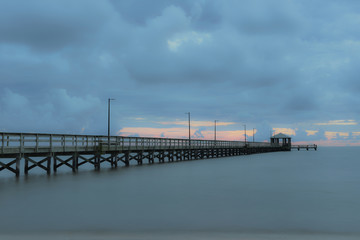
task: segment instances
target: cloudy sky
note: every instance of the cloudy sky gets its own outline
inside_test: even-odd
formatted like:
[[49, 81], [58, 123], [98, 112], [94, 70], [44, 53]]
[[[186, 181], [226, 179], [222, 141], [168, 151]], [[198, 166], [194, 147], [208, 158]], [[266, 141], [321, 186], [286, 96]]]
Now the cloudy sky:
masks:
[[252, 140], [255, 132], [255, 141], [266, 141], [272, 133], [282, 132], [291, 135], [294, 142], [309, 142], [324, 145], [360, 145], [360, 29], [360, 1], [350, 0], [177, 0], [30, 0], [0, 0], [0, 131], [83, 134], [107, 134], [107, 110], [108, 98], [115, 98], [111, 103], [111, 131], [113, 135], [187, 138], [187, 112], [191, 112], [191, 137], [201, 139], [213, 139], [214, 120], [218, 120], [217, 127], [217, 139], [244, 140], [244, 125], [246, 125], [248, 139]]

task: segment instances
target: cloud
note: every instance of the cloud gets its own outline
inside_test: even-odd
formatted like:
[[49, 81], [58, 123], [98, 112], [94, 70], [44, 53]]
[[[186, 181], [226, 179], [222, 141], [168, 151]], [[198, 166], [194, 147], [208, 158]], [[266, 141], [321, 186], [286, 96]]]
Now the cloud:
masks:
[[[126, 127], [117, 132], [118, 135], [126, 136], [130, 136], [151, 137], [156, 137], [175, 138], [187, 138], [188, 133], [186, 128], [161, 128], [141, 127]], [[196, 132], [193, 130], [191, 130], [191, 135], [192, 135]]]
[[[31, 2], [22, 1], [20, 6], [18, 2], [6, 0], [1, 2], [0, 7], [0, 33], [0, 42], [4, 42], [25, 45], [37, 50], [42, 50], [46, 51], [50, 50], [54, 51], [70, 45], [77, 44], [91, 39], [91, 35], [97, 34], [101, 27], [107, 20], [107, 16], [111, 10], [105, 1], [101, 2], [95, 1], [72, 1], [66, 0], [61, 3], [57, 1], [52, 1], [36, 0]], [[86, 11], [84, 11], [84, 4], [86, 4]]]
[[328, 131], [324, 133], [326, 134], [325, 135], [328, 140], [343, 138], [348, 138], [349, 136], [349, 132], [332, 132]]
[[[188, 139], [188, 128], [177, 128], [173, 127], [165, 128], [141, 127], [127, 127], [118, 131], [116, 135], [127, 136], [152, 137], [172, 138], [183, 139]], [[245, 130], [236, 130], [234, 131], [216, 131], [216, 140], [233, 141], [245, 141]], [[210, 140], [214, 140], [214, 130], [208, 130], [204, 128], [200, 127], [201, 128], [191, 128], [191, 138], [194, 139]], [[253, 131], [247, 131], [247, 141], [252, 141]], [[264, 140], [256, 139], [256, 141], [262, 142]], [[257, 134], [257, 130], [253, 133]]]
[[330, 121], [323, 123], [315, 123], [315, 125], [357, 125], [358, 123], [353, 120], [330, 120]]
[[[0, 98], [1, 125], [3, 130], [26, 131], [106, 133], [107, 113], [107, 98], [118, 99], [112, 103], [112, 129], [124, 129], [137, 128], [144, 131], [144, 135], [186, 137], [187, 133], [176, 133], [166, 132], [187, 126], [185, 112], [192, 112], [192, 126], [205, 138], [213, 139], [213, 120], [218, 118], [219, 138], [241, 139], [243, 124], [256, 129], [256, 139], [264, 141], [269, 139], [271, 129], [278, 128], [282, 131], [288, 131], [297, 141], [316, 140], [328, 145], [325, 132], [348, 132], [351, 139], [360, 131], [358, 127], [360, 108], [360, 100], [358, 96], [360, 85], [358, 80], [360, 59], [357, 54], [360, 49], [358, 27], [360, 16], [356, 10], [360, 5], [357, 1], [286, 1], [276, 0], [228, 1], [176, 0], [142, 1], [138, 0], [78, 1], [55, 1], [35, 0], [30, 2], [5, 0], [0, 2], [0, 79], [2, 86]], [[333, 141], [345, 141], [344, 136], [336, 136]], [[155, 128], [163, 129], [149, 134]]]
[[[31, 99], [21, 94], [20, 94], [7, 89], [1, 92], [0, 105], [1, 122], [6, 131], [23, 132], [37, 132], [48, 133], [61, 131], [62, 133], [85, 132], [87, 128], [95, 127], [92, 122], [96, 118], [93, 114], [94, 111], [98, 111], [100, 103], [99, 99], [90, 95], [83, 97], [70, 96], [64, 89], [59, 89], [53, 90], [51, 95], [47, 97], [47, 101], [43, 101], [39, 103], [35, 99]], [[97, 132], [94, 128], [92, 131]]]
[[262, 1], [256, 0], [254, 1], [245, 2], [231, 1], [227, 1], [224, 5], [224, 11], [226, 14], [225, 18], [233, 24], [238, 27], [239, 31], [252, 35], [262, 35], [291, 34], [299, 28], [299, 24], [297, 19], [298, 15], [296, 11], [297, 6], [293, 2], [287, 1]]
[[189, 32], [188, 32], [176, 35], [172, 38], [167, 41], [168, 46], [169, 50], [174, 51], [172, 52], [177, 52], [181, 46], [187, 44], [187, 43], [200, 45], [204, 43], [204, 41], [206, 41], [210, 40], [211, 36], [208, 34], [204, 33], [200, 33], [193, 31]]
[[287, 128], [273, 128], [274, 133], [275, 135], [281, 133], [291, 136], [295, 136], [296, 135], [296, 131], [295, 129]]
[[[209, 121], [192, 121], [191, 120], [190, 125], [194, 127], [198, 127], [202, 126], [203, 127], [213, 127], [215, 126], [215, 122]], [[169, 122], [158, 122], [159, 124], [168, 125], [179, 125], [188, 126], [189, 124], [189, 122], [187, 121], [171, 121]], [[227, 126], [237, 124], [234, 122], [221, 122], [217, 121], [216, 124], [216, 126]]]
[[311, 136], [315, 135], [320, 131], [316, 130], [305, 130], [307, 134], [307, 136]]
[[359, 137], [360, 136], [360, 132], [352, 132], [352, 136], [355, 137]]

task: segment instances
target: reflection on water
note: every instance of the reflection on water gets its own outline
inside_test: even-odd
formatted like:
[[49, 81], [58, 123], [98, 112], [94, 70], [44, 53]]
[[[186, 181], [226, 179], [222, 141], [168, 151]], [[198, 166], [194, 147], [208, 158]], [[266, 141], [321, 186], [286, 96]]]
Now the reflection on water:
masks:
[[103, 169], [99, 172], [83, 170], [76, 175], [66, 171], [49, 177], [44, 174], [31, 174], [18, 180], [13, 177], [0, 178], [0, 203], [1, 207], [0, 232], [4, 233], [41, 232], [86, 232], [91, 231], [109, 234], [123, 232], [170, 232], [233, 233], [273, 233], [267, 235], [275, 236], [279, 233], [291, 233], [302, 234], [318, 233], [329, 234], [360, 233], [360, 176], [359, 172], [360, 164], [357, 158], [360, 148], [322, 148], [317, 151], [283, 152], [194, 161], [125, 167], [114, 169]]

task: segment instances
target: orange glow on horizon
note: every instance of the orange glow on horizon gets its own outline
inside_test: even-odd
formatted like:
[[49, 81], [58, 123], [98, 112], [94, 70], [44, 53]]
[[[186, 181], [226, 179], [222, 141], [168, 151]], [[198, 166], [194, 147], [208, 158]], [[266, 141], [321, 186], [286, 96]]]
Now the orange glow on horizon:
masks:
[[[215, 123], [212, 121], [191, 121], [190, 124], [191, 126], [196, 127], [209, 127], [214, 126]], [[157, 123], [165, 125], [179, 125], [188, 126], [188, 121], [171, 121], [169, 122], [157, 122]], [[217, 121], [216, 124], [218, 126], [226, 126], [235, 124], [237, 123], [231, 122], [225, 122]]]
[[[117, 135], [128, 136], [137, 135], [141, 137], [154, 137], [177, 138], [188, 138], [188, 128], [162, 128], [140, 127], [127, 127], [129, 128], [124, 128], [117, 132]], [[245, 130], [236, 130], [232, 131], [216, 131], [216, 140], [239, 141], [244, 141], [245, 137], [244, 138]], [[201, 131], [201, 138], [196, 138], [197, 129], [191, 129], [191, 135], [192, 139], [197, 139], [212, 140], [214, 139], [214, 131], [207, 130]], [[254, 135], [252, 130], [246, 132], [247, 136], [247, 140], [251, 140], [250, 138]], [[256, 137], [257, 130], [255, 128], [254, 133]]]
[[[152, 137], [163, 138], [167, 138], [188, 139], [188, 128], [184, 127], [163, 128], [141, 127], [128, 127], [122, 129], [117, 132], [118, 135], [127, 136]], [[357, 141], [360, 135], [360, 132], [325, 132], [326, 140], [297, 141], [293, 138], [292, 144], [316, 144], [320, 146], [360, 146], [360, 141]], [[245, 139], [244, 135], [245, 131], [243, 130], [232, 130], [227, 131], [216, 131], [216, 140], [233, 141], [244, 141]], [[191, 139], [214, 140], [214, 130], [206, 130], [200, 131], [196, 128], [191, 128]], [[295, 130], [288, 128], [273, 128], [277, 130], [276, 134], [277, 133], [281, 132], [288, 135], [295, 135]], [[247, 137], [247, 141], [252, 141], [253, 134], [253, 130], [246, 131]], [[318, 131], [306, 130], [308, 136], [318, 133]], [[255, 142], [256, 140], [256, 134], [259, 132], [255, 128]]]
[[[156, 137], [177, 138], [187, 138], [188, 134], [187, 129], [183, 128], [161, 128], [141, 127], [126, 127], [128, 128], [124, 128], [117, 132], [118, 135], [129, 136], [134, 135], [138, 135], [141, 137]], [[191, 136], [192, 135], [196, 132], [193, 128], [190, 132]]]

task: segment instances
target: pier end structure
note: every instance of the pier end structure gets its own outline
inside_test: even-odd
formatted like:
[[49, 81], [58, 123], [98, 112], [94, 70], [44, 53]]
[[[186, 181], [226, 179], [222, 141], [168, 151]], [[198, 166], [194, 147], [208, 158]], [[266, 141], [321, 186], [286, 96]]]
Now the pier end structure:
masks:
[[282, 133], [280, 133], [275, 135], [270, 138], [272, 147], [273, 146], [277, 146], [282, 147], [283, 150], [286, 151], [291, 151], [291, 137], [286, 135]]

